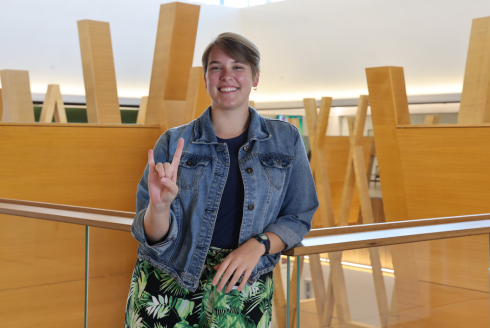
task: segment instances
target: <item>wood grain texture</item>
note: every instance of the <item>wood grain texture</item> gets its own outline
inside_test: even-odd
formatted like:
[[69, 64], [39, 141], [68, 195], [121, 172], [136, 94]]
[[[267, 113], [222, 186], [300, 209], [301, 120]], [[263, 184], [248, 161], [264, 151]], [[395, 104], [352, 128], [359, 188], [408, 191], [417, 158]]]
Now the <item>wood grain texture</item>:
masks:
[[48, 85], [48, 87], [43, 104], [40, 116], [39, 122], [46, 123], [51, 123], [54, 116], [55, 122], [60, 123], [67, 123], [66, 113], [59, 85], [51, 84], [53, 85]]
[[2, 89], [2, 99], [3, 107], [2, 122], [35, 122], [33, 105], [30, 87], [29, 75], [29, 71], [13, 70], [1, 70], [0, 74]]
[[286, 298], [284, 290], [282, 281], [283, 281], [280, 262], [278, 263], [274, 269], [273, 272], [274, 286], [273, 303], [276, 315], [276, 319], [279, 327], [285, 327], [286, 325], [287, 311], [286, 313], [287, 307]]
[[203, 67], [192, 67], [190, 71], [189, 77], [189, 81], [186, 98], [184, 124], [185, 124], [199, 117], [211, 104], [211, 100], [209, 95], [206, 89], [203, 76]]
[[460, 107], [458, 118], [458, 123], [462, 124], [475, 123], [490, 123], [490, 94], [489, 90], [490, 74], [490, 17], [473, 19], [468, 50]]
[[159, 18], [150, 85], [147, 114], [145, 124], [161, 124], [163, 130], [167, 130], [164, 101], [186, 101], [187, 89], [189, 81], [189, 76], [192, 65], [198, 22], [199, 18], [200, 6], [183, 3], [176, 2], [161, 5]]
[[79, 37], [83, 71], [87, 109], [87, 117], [89, 123], [121, 123], [121, 119], [117, 89], [114, 61], [109, 23], [89, 20], [82, 20], [77, 22], [78, 26]]
[[165, 112], [166, 120], [162, 121], [160, 125], [160, 132], [163, 133], [168, 129], [175, 127], [180, 126], [184, 124], [185, 111], [186, 101], [166, 100], [163, 103], [163, 107]]
[[410, 119], [408, 111], [408, 103], [406, 94], [403, 69], [399, 67], [380, 67], [378, 68], [368, 68], [366, 71], [374, 133], [376, 136], [375, 141], [378, 160], [378, 165], [381, 179], [384, 202], [385, 215], [387, 221], [408, 220], [406, 199], [400, 154], [400, 148], [397, 141], [396, 128], [396, 124], [410, 124]]
[[146, 118], [147, 105], [148, 101], [148, 96], [143, 96], [141, 99], [141, 100], [138, 112], [136, 124], [145, 124]]
[[[0, 197], [131, 212], [135, 212], [135, 196], [136, 188], [147, 162], [147, 150], [152, 148], [161, 133], [158, 126], [86, 124], [25, 124], [1, 123], [0, 128], [0, 150], [2, 157], [0, 164]], [[83, 326], [83, 307], [85, 228], [78, 225], [1, 215], [0, 222], [0, 266], [9, 268], [0, 273], [2, 281], [16, 288], [15, 293], [47, 284], [47, 288], [53, 288], [69, 280], [80, 279], [80, 292], [73, 293], [68, 289], [64, 290], [65, 295], [59, 299], [68, 304], [72, 296], [81, 302], [78, 309], [72, 310], [80, 314], [80, 321]], [[92, 278], [101, 277], [109, 278], [132, 273], [136, 258], [137, 245], [130, 233], [102, 229], [90, 228], [90, 274]], [[101, 318], [102, 322], [124, 318], [124, 307], [120, 306], [126, 299], [129, 285], [106, 283], [99, 287], [100, 298], [91, 288], [90, 297], [90, 308], [101, 306], [110, 314], [110, 318]], [[45, 305], [57, 311], [55, 300], [51, 300], [48, 292], [41, 291]], [[13, 313], [25, 312], [24, 303], [8, 304]], [[36, 321], [52, 323], [66, 322], [38, 315]], [[5, 308], [8, 298], [0, 297], [0, 308]], [[117, 302], [104, 303], [108, 297], [118, 297]], [[72, 323], [63, 323], [64, 326], [76, 326], [77, 321], [71, 318]], [[96, 312], [89, 309], [89, 322]], [[85, 209], [85, 215], [99, 215]], [[122, 215], [126, 221], [130, 221], [127, 213]], [[61, 205], [58, 211], [67, 211]], [[50, 316], [51, 312], [47, 310], [45, 316]]]
[[60, 283], [34, 286], [25, 288], [4, 290], [0, 291], [0, 315], [2, 327], [30, 328], [31, 327], [47, 328], [56, 327], [69, 327], [80, 328], [84, 327], [84, 280], [74, 280]]

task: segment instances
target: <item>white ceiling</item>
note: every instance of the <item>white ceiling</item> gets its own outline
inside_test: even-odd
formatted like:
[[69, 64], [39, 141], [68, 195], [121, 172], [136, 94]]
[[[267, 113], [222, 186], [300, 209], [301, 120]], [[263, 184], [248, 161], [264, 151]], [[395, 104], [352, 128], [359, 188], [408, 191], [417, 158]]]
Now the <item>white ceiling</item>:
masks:
[[[461, 90], [472, 18], [490, 16], [490, 0], [412, 0], [408, 1], [378, 0], [290, 0], [260, 6], [239, 9], [210, 5], [202, 5], [194, 62], [194, 66], [200, 66], [200, 56], [207, 43], [220, 32], [231, 31], [242, 33], [257, 44], [262, 54], [262, 70], [258, 91], [253, 93], [251, 98], [259, 102], [300, 100], [304, 97], [332, 96], [336, 98], [354, 98], [367, 91], [364, 68], [368, 67], [394, 65], [404, 67], [408, 93], [412, 95], [457, 93]], [[48, 84], [59, 83], [63, 95], [84, 95], [84, 89], [76, 20], [91, 19], [110, 22], [119, 95], [123, 98], [137, 98], [147, 94], [149, 85], [159, 8], [159, 4], [170, 1], [91, 0], [77, 1], [53, 0], [26, 0], [20, 1], [0, 0], [0, 69], [29, 69], [33, 93], [44, 93]]]

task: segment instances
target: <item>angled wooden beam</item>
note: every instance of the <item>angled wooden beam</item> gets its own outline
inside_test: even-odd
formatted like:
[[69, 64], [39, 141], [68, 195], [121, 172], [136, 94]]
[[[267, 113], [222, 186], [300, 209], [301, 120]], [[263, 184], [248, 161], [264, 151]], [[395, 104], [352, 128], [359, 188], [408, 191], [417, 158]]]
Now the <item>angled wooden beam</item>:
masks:
[[184, 120], [181, 124], [185, 124], [199, 117], [211, 104], [211, 100], [209, 95], [206, 89], [203, 76], [203, 71], [202, 67], [192, 67], [190, 71], [189, 77], [189, 81], [186, 98]]
[[396, 124], [410, 124], [410, 119], [408, 109], [408, 103], [405, 86], [403, 68], [399, 67], [381, 67], [377, 68], [367, 68], [366, 71], [374, 133], [376, 137], [375, 142], [378, 161], [378, 166], [382, 182], [382, 187], [385, 213], [387, 221], [408, 220], [408, 213], [403, 179], [400, 155], [396, 131]]
[[458, 124], [465, 124], [490, 123], [490, 55], [490, 16], [473, 20], [471, 31], [468, 51], [459, 113], [458, 118]]
[[2, 117], [4, 122], [35, 122], [34, 111], [30, 86], [29, 75], [28, 71], [16, 70], [0, 70], [0, 75], [2, 86], [3, 110]]
[[426, 115], [424, 120], [424, 124], [439, 124], [439, 123], [441, 116], [439, 115]]
[[67, 123], [66, 113], [60, 90], [60, 86], [56, 84], [48, 85], [48, 86], [40, 116], [39, 123], [51, 123], [54, 115], [55, 122], [60, 123]]
[[137, 117], [137, 124], [145, 124], [146, 114], [147, 108], [148, 96], [143, 96], [141, 99]]
[[82, 20], [77, 22], [79, 35], [86, 98], [87, 110], [88, 123], [121, 123], [121, 117], [118, 98], [113, 54], [109, 23], [89, 20]]
[[[166, 121], [171, 118], [171, 114], [175, 115], [175, 109], [183, 112], [177, 114], [181, 115], [183, 120], [190, 72], [192, 65], [200, 8], [201, 6], [175, 2], [161, 5], [158, 26], [150, 85], [146, 120], [145, 124], [160, 124], [163, 131], [175, 124]], [[183, 105], [177, 105], [175, 101], [180, 101]], [[172, 101], [172, 103], [165, 103], [165, 101]], [[166, 113], [167, 109], [171, 113]]]

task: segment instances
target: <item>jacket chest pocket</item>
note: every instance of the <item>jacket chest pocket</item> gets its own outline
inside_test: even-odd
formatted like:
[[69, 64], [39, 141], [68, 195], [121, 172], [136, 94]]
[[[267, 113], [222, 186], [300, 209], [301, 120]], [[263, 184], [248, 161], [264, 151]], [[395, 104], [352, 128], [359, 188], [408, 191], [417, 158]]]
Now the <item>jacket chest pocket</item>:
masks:
[[210, 163], [210, 159], [205, 158], [193, 155], [183, 154], [180, 161], [177, 177], [177, 185], [182, 189], [186, 189], [193, 186], [197, 184], [201, 178], [206, 166]]
[[291, 165], [291, 158], [289, 157], [278, 155], [269, 155], [265, 156], [259, 156], [260, 161], [262, 166], [263, 166], [269, 181], [274, 187], [280, 190], [283, 186], [285, 181], [286, 174], [288, 169]]

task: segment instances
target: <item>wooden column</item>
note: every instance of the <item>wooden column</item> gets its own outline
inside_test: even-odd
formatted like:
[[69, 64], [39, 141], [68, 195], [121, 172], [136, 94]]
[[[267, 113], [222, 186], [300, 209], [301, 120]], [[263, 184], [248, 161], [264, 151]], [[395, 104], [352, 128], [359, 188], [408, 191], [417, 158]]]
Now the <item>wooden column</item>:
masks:
[[30, 86], [29, 75], [28, 71], [16, 70], [2, 70], [0, 73], [2, 88], [3, 108], [2, 121], [7, 122], [35, 122], [34, 111]]
[[51, 123], [54, 115], [55, 122], [62, 123], [67, 123], [66, 113], [60, 90], [60, 85], [49, 85], [45, 96], [39, 122], [44, 123]]
[[2, 93], [2, 89], [0, 89], [0, 121], [2, 121], [3, 113], [3, 102]]
[[255, 108], [256, 108], [255, 101], [251, 100], [249, 100], [249, 106]]
[[441, 116], [439, 115], [426, 115], [425, 117], [424, 124], [439, 124], [439, 123]]
[[82, 61], [86, 99], [88, 123], [121, 123], [121, 117], [118, 98], [113, 54], [109, 23], [89, 20], [82, 20], [77, 22], [78, 24], [79, 37]]
[[185, 115], [184, 120], [181, 124], [185, 124], [199, 117], [211, 104], [211, 100], [209, 95], [206, 90], [203, 75], [203, 67], [192, 67], [190, 71], [185, 106]]
[[410, 124], [410, 119], [408, 109], [408, 102], [406, 94], [403, 68], [399, 67], [381, 67], [377, 68], [367, 68], [366, 70], [370, 102], [374, 133], [376, 135], [375, 142], [376, 150], [378, 158], [378, 166], [381, 179], [385, 213], [387, 221], [393, 221], [408, 220], [408, 215], [400, 155], [396, 131], [396, 124]]
[[463, 85], [460, 108], [458, 119], [459, 124], [490, 123], [490, 84], [490, 16], [473, 20], [471, 32]]
[[[175, 2], [161, 5], [150, 85], [146, 120], [145, 124], [160, 124], [162, 131], [171, 128], [184, 120], [185, 103], [190, 72], [192, 65], [200, 8], [201, 6]], [[179, 117], [174, 119], [175, 114]]]

